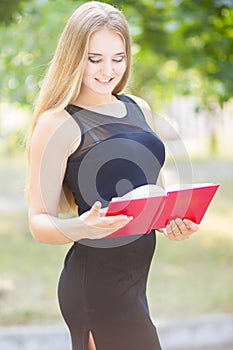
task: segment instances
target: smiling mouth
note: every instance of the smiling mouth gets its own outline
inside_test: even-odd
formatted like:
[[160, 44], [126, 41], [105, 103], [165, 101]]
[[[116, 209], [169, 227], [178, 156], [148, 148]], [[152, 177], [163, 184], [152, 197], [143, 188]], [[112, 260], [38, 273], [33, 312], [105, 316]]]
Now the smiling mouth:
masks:
[[105, 79], [94, 78], [99, 82], [105, 84], [109, 83], [114, 79], [112, 76], [111, 78]]

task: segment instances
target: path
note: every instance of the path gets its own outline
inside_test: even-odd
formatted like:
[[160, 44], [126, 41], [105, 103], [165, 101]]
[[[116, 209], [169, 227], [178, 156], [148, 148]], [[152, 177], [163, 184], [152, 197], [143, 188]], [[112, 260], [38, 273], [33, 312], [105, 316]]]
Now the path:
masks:
[[[214, 315], [203, 316], [195, 319], [191, 319], [173, 322], [159, 322], [157, 327], [159, 336], [164, 350], [233, 350], [233, 315], [218, 314]], [[71, 350], [69, 335], [66, 327], [63, 325], [33, 326], [24, 326], [4, 327], [0, 328], [0, 349], [5, 350]]]

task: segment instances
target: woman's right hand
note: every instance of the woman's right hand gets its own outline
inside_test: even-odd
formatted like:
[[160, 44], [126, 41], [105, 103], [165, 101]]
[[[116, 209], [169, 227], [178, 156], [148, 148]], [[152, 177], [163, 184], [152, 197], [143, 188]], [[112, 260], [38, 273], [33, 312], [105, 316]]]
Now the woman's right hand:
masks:
[[113, 216], [104, 216], [101, 210], [101, 203], [98, 201], [93, 204], [90, 210], [84, 213], [79, 216], [79, 220], [84, 224], [84, 232], [85, 238], [92, 239], [98, 239], [103, 238], [107, 236], [129, 223], [133, 218], [132, 216], [121, 215]]

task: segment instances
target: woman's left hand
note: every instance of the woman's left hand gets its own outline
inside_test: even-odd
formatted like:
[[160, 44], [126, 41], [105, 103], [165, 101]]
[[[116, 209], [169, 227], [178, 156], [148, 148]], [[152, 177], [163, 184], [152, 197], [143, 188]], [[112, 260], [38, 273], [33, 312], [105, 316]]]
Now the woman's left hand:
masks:
[[164, 234], [171, 240], [179, 241], [187, 239], [194, 233], [198, 231], [199, 227], [196, 223], [192, 222], [191, 220], [185, 219], [176, 218], [176, 219], [171, 221], [166, 227], [166, 229], [164, 229]]

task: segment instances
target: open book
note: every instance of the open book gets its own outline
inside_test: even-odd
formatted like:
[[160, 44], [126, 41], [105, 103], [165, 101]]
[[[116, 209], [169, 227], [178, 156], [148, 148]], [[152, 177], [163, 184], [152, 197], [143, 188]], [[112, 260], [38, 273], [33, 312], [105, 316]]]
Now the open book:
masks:
[[105, 214], [107, 216], [123, 214], [129, 216], [133, 216], [133, 220], [122, 228], [109, 235], [108, 237], [112, 237], [133, 235], [149, 233], [153, 229], [163, 228], [174, 218], [189, 219], [198, 224], [200, 223], [213, 197], [219, 186], [218, 184], [206, 183], [200, 183], [202, 184], [182, 185], [175, 185], [168, 187], [166, 191], [160, 186], [151, 184], [138, 187], [121, 197], [113, 197], [109, 205]]

